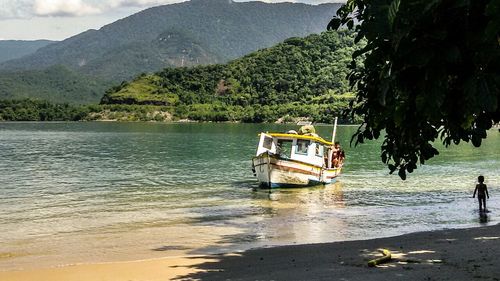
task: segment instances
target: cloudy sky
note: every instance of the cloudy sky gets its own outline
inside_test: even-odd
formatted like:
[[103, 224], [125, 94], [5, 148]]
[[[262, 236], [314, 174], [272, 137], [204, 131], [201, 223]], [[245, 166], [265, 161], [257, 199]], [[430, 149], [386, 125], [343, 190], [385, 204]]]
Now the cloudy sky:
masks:
[[[165, 4], [170, 4], [184, 1], [182, 0], [0, 0], [0, 40], [25, 40], [42, 39], [61, 40], [89, 29], [97, 29], [105, 25], [149, 7]], [[316, 4], [328, 2], [342, 2], [342, 0], [266, 0], [263, 2], [299, 2], [312, 4]]]

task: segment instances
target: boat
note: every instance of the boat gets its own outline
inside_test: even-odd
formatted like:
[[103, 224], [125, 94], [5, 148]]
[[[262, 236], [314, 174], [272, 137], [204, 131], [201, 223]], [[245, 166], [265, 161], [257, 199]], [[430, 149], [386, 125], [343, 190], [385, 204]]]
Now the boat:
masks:
[[313, 126], [302, 126], [299, 132], [293, 131], [289, 131], [285, 133], [273, 132], [263, 132], [258, 135], [260, 136], [256, 154], [252, 159], [252, 169], [261, 187], [268, 188], [276, 188], [305, 187], [333, 183], [340, 174], [343, 166], [343, 152], [338, 146], [334, 147], [336, 130], [337, 119], [336, 118], [331, 142], [325, 140], [316, 134]]

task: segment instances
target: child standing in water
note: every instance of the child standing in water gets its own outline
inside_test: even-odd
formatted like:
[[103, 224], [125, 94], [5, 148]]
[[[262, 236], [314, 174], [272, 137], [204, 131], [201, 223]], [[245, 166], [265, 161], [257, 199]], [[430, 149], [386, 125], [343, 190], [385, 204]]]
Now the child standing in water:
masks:
[[484, 184], [484, 178], [483, 176], [479, 176], [478, 179], [478, 183], [474, 191], [473, 198], [475, 197], [477, 191], [478, 196], [479, 206], [479, 211], [486, 211], [486, 196], [489, 200], [489, 196], [486, 184]]

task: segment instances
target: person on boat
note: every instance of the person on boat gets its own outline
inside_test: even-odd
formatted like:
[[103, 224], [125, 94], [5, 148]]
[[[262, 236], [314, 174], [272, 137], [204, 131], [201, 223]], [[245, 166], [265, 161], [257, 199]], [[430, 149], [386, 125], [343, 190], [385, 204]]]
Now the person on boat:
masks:
[[475, 188], [473, 195], [473, 198], [475, 198], [476, 192], [477, 192], [479, 204], [479, 210], [480, 212], [485, 211], [486, 213], [486, 196], [489, 200], [489, 196], [486, 184], [484, 184], [484, 177], [479, 175], [478, 179], [478, 183]]
[[338, 142], [335, 142], [335, 149], [337, 149], [337, 156], [339, 165], [343, 163], [344, 163], [345, 155], [345, 154], [344, 150], [340, 146], [340, 142], [336, 141]]
[[336, 162], [335, 160], [336, 164], [335, 163], [334, 167], [339, 167], [343, 162], [345, 158], [345, 153], [341, 147], [340, 144], [340, 142], [335, 142], [334, 147]]
[[336, 150], [334, 145], [330, 145], [332, 146], [328, 146], [327, 154], [325, 156], [325, 162], [328, 168], [334, 168], [336, 163], [335, 164], [336, 154]]
[[332, 160], [331, 167], [335, 168], [338, 167], [339, 162], [339, 158], [338, 155], [339, 151], [334, 147], [332, 150]]

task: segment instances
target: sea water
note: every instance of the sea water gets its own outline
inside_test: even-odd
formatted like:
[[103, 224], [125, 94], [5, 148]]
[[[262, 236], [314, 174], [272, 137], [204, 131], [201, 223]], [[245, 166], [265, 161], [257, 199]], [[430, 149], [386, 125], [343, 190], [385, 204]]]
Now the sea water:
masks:
[[[388, 169], [380, 162], [380, 141], [374, 141], [354, 147], [348, 146], [356, 126], [339, 126], [336, 139], [341, 141], [347, 157], [343, 174], [335, 184], [310, 188], [267, 190], [259, 189], [251, 170], [251, 158], [255, 153], [259, 131], [283, 131], [298, 128], [293, 125], [232, 124], [90, 123], [0, 123], [0, 270], [5, 270], [71, 264], [143, 259], [168, 256], [193, 255], [238, 251], [258, 247], [364, 239], [398, 235], [406, 233], [451, 228], [461, 228], [495, 224], [500, 221], [500, 132], [492, 129], [480, 149], [466, 143], [446, 148], [436, 142], [441, 154], [420, 167], [403, 182], [397, 175], [389, 175]], [[471, 198], [478, 175], [484, 175], [491, 196], [486, 217], [478, 215], [477, 199]], [[318, 133], [327, 139], [331, 137], [332, 126], [318, 126]]]

